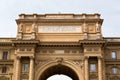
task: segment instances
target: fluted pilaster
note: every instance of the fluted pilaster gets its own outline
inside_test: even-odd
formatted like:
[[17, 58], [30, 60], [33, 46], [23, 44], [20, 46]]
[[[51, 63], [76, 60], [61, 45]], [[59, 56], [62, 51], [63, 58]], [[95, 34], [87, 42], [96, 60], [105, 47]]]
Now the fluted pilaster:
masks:
[[32, 57], [30, 57], [30, 62], [29, 75], [29, 80], [34, 80], [34, 58]]
[[15, 80], [20, 80], [20, 57], [18, 55], [16, 58], [16, 73]]
[[88, 57], [85, 57], [85, 80], [89, 80], [88, 69]]
[[102, 61], [101, 57], [98, 57], [98, 80], [102, 80]]

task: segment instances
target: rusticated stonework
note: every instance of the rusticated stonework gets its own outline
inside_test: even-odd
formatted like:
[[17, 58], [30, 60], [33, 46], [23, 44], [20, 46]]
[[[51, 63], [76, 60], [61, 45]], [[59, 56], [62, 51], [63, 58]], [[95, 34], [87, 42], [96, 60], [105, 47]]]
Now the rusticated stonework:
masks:
[[0, 80], [46, 80], [51, 76], [57, 74], [62, 74], [66, 75], [70, 77], [74, 80], [120, 80], [120, 38], [116, 37], [103, 37], [101, 27], [102, 27], [103, 19], [100, 18], [100, 14], [19, 14], [19, 19], [15, 19], [18, 26], [17, 31], [17, 36], [14, 38], [0, 38]]

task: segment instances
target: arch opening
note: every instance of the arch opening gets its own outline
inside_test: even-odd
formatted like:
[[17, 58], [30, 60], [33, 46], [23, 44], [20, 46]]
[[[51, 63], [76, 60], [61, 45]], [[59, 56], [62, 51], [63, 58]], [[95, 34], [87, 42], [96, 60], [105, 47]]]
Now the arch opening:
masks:
[[50, 77], [54, 75], [65, 75], [69, 77], [73, 80], [79, 80], [78, 76], [77, 75], [73, 69], [69, 68], [70, 67], [63, 65], [60, 64], [52, 66], [45, 70], [39, 78], [39, 80], [46, 80]]

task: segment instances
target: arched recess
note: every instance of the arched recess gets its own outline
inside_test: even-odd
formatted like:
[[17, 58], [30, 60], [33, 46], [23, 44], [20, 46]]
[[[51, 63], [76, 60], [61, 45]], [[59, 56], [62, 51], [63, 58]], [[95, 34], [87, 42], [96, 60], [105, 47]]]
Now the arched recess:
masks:
[[61, 63], [59, 63], [55, 61], [51, 61], [45, 64], [40, 67], [39, 68], [36, 72], [35, 79], [36, 80], [47, 80], [47, 78], [53, 75], [58, 74], [62, 74], [66, 75], [70, 77], [74, 80], [84, 80], [83, 73], [82, 75], [82, 70], [80, 69], [81, 68], [72, 63], [68, 61], [65, 61]]

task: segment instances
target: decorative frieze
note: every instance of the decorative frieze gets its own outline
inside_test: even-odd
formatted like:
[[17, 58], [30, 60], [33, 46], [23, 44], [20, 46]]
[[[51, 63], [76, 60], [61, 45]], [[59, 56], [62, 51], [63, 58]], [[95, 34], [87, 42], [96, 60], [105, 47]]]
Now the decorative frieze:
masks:
[[38, 33], [81, 33], [82, 31], [82, 27], [80, 26], [38, 26]]

